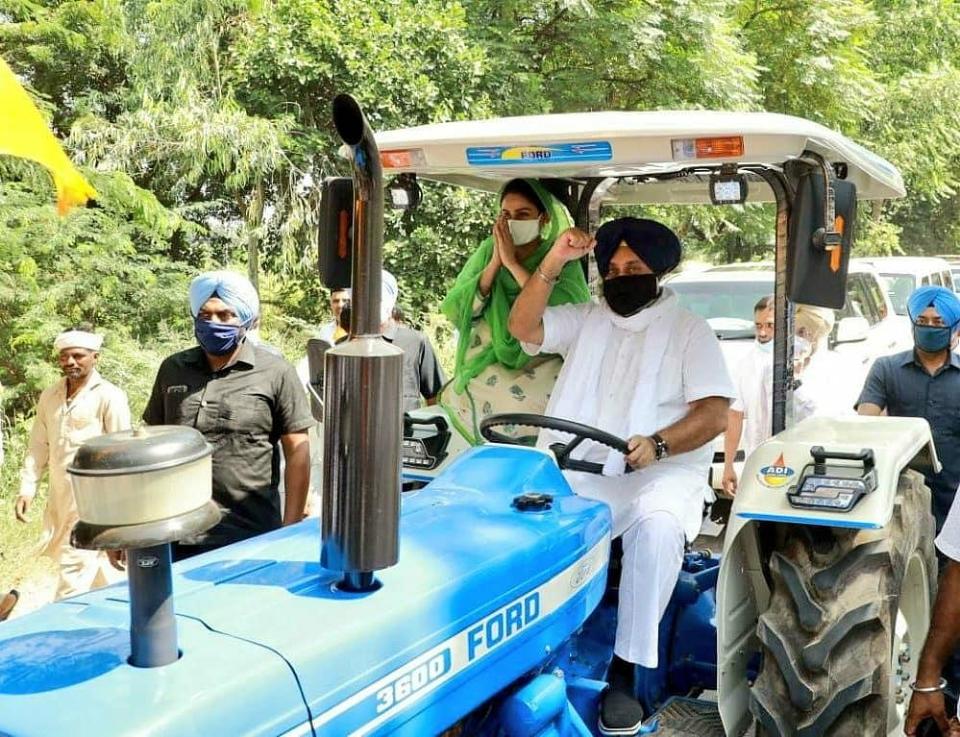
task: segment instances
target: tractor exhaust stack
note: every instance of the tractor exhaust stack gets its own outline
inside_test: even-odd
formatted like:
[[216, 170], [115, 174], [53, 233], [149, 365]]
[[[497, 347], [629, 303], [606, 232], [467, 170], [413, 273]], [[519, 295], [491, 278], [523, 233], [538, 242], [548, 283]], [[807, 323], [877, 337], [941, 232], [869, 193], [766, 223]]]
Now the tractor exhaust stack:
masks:
[[339, 95], [333, 102], [333, 123], [348, 149], [353, 168], [354, 195], [351, 326], [349, 340], [325, 353], [324, 424], [324, 461], [321, 566], [342, 573], [340, 588], [354, 592], [375, 589], [374, 572], [394, 565], [398, 561], [402, 423], [401, 400], [402, 350], [381, 339], [381, 280], [383, 237], [383, 184], [379, 152], [371, 130], [358, 103], [350, 95]]

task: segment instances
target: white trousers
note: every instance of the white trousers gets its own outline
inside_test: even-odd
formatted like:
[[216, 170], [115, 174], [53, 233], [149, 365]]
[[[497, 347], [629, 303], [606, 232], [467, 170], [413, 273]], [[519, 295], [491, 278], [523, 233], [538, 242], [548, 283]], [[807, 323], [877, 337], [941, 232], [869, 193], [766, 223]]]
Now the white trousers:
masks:
[[679, 521], [672, 513], [656, 510], [628, 528], [622, 537], [623, 550], [622, 569], [619, 594], [618, 621], [614, 651], [622, 660], [651, 668], [658, 665], [658, 635], [659, 623], [667, 607], [676, 584], [682, 563], [684, 550], [684, 533]]
[[564, 472], [573, 489], [579, 495], [607, 503], [611, 509], [614, 536], [622, 536], [623, 552], [615, 652], [622, 660], [652, 668], [658, 665], [658, 627], [676, 584], [682, 564], [685, 540], [694, 538], [702, 512], [704, 484], [701, 477], [685, 469], [663, 464], [619, 477], [607, 477], [577, 472]]

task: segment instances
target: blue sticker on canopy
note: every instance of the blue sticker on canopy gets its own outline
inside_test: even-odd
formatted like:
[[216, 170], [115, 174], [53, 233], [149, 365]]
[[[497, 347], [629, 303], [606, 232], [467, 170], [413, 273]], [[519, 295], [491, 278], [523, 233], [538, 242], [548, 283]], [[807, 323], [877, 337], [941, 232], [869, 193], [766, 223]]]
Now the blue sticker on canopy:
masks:
[[475, 166], [513, 166], [549, 163], [590, 162], [608, 161], [612, 159], [612, 145], [604, 140], [579, 143], [555, 143], [536, 145], [468, 147], [466, 151], [468, 164]]

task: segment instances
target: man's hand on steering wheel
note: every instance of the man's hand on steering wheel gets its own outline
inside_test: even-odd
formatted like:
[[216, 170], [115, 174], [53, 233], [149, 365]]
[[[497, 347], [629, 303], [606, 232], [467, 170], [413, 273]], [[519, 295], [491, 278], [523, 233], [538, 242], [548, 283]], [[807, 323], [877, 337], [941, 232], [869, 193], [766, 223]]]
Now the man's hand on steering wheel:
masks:
[[627, 446], [630, 452], [626, 455], [625, 459], [628, 465], [637, 470], [644, 468], [652, 464], [657, 460], [656, 455], [656, 444], [652, 438], [642, 435], [633, 435], [627, 441]]

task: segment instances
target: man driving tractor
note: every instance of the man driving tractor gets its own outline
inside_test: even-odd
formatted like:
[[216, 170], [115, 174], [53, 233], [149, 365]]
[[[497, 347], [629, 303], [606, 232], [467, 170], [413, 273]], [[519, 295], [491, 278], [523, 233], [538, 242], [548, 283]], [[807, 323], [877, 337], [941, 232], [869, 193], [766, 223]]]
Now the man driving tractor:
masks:
[[[558, 353], [566, 359], [545, 414], [586, 424], [627, 439], [626, 465], [622, 454], [591, 441], [578, 448], [578, 460], [596, 463], [596, 473], [565, 471], [571, 486], [580, 495], [606, 502], [611, 507], [614, 535], [623, 537], [623, 560], [615, 651], [600, 712], [600, 732], [607, 735], [637, 735], [644, 715], [633, 693], [634, 665], [656, 668], [658, 660], [658, 625], [673, 592], [682, 563], [685, 541], [693, 541], [700, 527], [707, 474], [712, 455], [709, 442], [725, 429], [729, 403], [734, 393], [715, 334], [703, 319], [680, 307], [674, 293], [660, 286], [660, 279], [680, 263], [681, 245], [676, 235], [661, 223], [629, 217], [608, 222], [597, 231], [595, 239], [574, 227], [561, 234], [515, 302], [508, 327], [529, 354]], [[565, 264], [594, 251], [603, 283], [603, 300], [599, 302], [546, 307], [550, 292]], [[538, 445], [546, 447], [558, 439], [551, 430], [542, 431]]]

